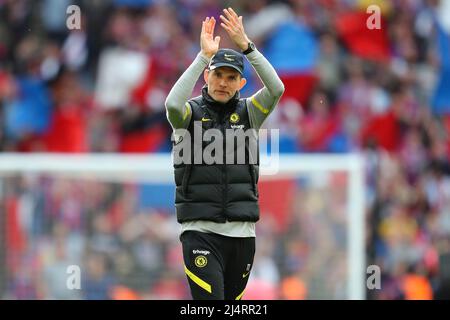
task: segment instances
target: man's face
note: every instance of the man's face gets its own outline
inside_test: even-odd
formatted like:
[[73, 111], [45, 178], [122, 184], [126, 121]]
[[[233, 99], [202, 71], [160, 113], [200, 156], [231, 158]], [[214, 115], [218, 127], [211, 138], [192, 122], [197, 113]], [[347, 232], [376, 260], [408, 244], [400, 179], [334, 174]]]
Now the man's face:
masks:
[[232, 68], [228, 67], [220, 67], [213, 70], [205, 70], [204, 75], [205, 82], [207, 83], [208, 89], [208, 94], [215, 100], [222, 103], [226, 103], [235, 95], [236, 91], [240, 90], [246, 83], [246, 79], [241, 77], [240, 73]]

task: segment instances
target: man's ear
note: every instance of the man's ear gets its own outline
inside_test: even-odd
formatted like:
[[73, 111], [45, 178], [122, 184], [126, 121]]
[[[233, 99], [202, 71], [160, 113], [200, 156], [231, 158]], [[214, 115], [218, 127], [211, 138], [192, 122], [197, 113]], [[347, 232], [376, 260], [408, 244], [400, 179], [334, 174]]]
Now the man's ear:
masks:
[[240, 85], [239, 90], [240, 90], [245, 86], [247, 82], [245, 78], [241, 78], [240, 83]]
[[206, 84], [208, 83], [208, 79], [210, 70], [209, 69], [205, 69], [204, 72], [203, 77], [204, 75], [204, 80]]

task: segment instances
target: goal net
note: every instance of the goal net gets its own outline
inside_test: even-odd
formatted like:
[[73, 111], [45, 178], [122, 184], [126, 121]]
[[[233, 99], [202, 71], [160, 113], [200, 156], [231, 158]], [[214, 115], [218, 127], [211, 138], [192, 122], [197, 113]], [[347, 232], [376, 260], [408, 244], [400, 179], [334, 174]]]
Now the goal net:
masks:
[[[144, 155], [118, 155], [2, 154], [0, 160], [0, 299], [190, 299], [189, 291], [184, 273], [179, 233], [174, 207], [174, 186], [171, 156], [166, 154]], [[246, 292], [243, 299], [365, 299], [364, 195], [363, 162], [359, 155], [283, 155], [279, 157], [277, 170], [264, 171], [264, 157], [261, 161], [262, 173], [259, 183], [261, 218], [257, 225], [256, 255]]]

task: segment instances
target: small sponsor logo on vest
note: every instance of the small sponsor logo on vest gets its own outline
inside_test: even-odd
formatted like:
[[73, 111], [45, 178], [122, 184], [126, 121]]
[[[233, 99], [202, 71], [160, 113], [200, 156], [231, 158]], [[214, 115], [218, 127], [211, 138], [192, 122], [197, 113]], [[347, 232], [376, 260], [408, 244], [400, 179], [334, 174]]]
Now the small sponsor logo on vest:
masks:
[[176, 145], [182, 142], [183, 140], [183, 136], [178, 136], [176, 137], [175, 138], [175, 143], [174, 141], [175, 145]]
[[244, 129], [245, 126], [243, 124], [241, 125], [231, 125], [231, 128], [234, 129]]
[[193, 250], [193, 254], [199, 254], [206, 255], [210, 254], [210, 251], [206, 250], [200, 250], [196, 249], [198, 250]]
[[232, 113], [230, 117], [230, 121], [231, 123], [235, 123], [239, 122], [240, 118], [238, 113], [234, 113], [233, 114]]

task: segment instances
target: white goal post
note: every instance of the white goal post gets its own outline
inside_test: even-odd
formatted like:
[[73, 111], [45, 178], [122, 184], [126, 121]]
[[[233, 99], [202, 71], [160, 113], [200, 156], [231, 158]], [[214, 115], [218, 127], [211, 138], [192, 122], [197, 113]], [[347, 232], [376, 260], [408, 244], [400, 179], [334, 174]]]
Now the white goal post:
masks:
[[[0, 196], [3, 192], [4, 177], [20, 173], [50, 173], [55, 176], [74, 177], [86, 179], [93, 178], [111, 182], [125, 182], [129, 180], [139, 182], [173, 183], [173, 176], [172, 159], [170, 154], [127, 155], [119, 154], [26, 154], [4, 153], [0, 155]], [[264, 169], [259, 181], [288, 177], [301, 172], [319, 172], [344, 171], [348, 173], [347, 214], [347, 239], [348, 267], [347, 295], [348, 299], [365, 299], [366, 286], [365, 251], [365, 224], [364, 220], [365, 204], [364, 162], [362, 156], [357, 154], [345, 154], [335, 155], [325, 154], [303, 155], [280, 155], [278, 173], [274, 175], [264, 175]], [[262, 157], [261, 162], [263, 168], [265, 162]]]

